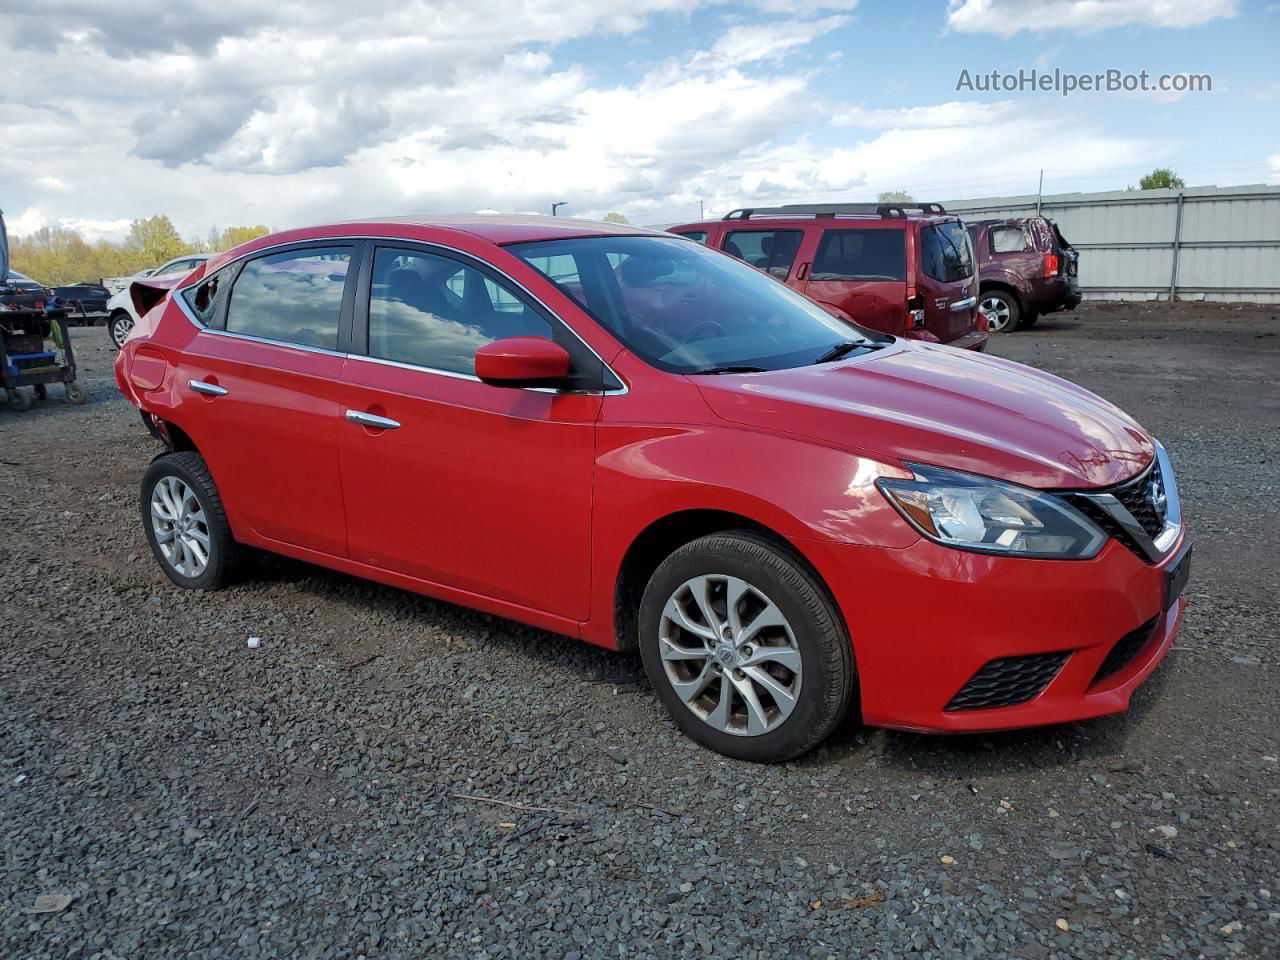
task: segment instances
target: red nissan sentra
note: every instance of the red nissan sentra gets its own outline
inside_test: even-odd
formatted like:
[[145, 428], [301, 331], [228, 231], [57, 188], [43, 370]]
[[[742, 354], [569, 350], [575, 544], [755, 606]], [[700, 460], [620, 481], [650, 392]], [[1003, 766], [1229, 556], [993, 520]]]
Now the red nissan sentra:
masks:
[[1171, 462], [1159, 443], [1121, 410], [1079, 387], [1014, 362], [852, 327], [750, 266], [684, 238], [613, 224], [530, 217], [465, 217], [348, 223], [277, 233], [218, 256], [175, 285], [135, 283], [139, 322], [115, 364], [119, 385], [168, 449], [147, 468], [140, 491], [144, 531], [163, 570], [180, 587], [211, 590], [229, 582], [242, 547], [262, 548], [640, 655], [657, 693], [685, 733], [721, 753], [760, 761], [795, 757], [822, 741], [852, 706], [866, 723], [928, 732], [987, 731], [1119, 713], [1172, 644], [1182, 617], [1189, 552]]

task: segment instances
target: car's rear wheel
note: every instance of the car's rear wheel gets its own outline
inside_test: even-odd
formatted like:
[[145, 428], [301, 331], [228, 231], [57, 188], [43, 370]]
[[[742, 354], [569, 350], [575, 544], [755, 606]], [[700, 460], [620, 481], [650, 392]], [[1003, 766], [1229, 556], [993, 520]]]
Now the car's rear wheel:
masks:
[[982, 294], [979, 303], [979, 310], [987, 318], [989, 331], [993, 333], [1012, 332], [1018, 328], [1021, 312], [1019, 302], [1010, 294], [1001, 290], [989, 290]]
[[807, 752], [830, 734], [845, 715], [854, 691], [854, 668], [851, 644], [843, 623], [825, 589], [797, 558], [769, 539], [745, 530], [709, 535], [677, 549], [655, 570], [642, 597], [639, 621], [640, 648], [647, 676], [679, 727], [691, 738], [725, 755], [755, 761], [783, 761]]
[[238, 552], [219, 494], [203, 458], [197, 453], [189, 451], [162, 456], [153, 461], [144, 475], [141, 493], [141, 510], [146, 535], [154, 555], [166, 574], [176, 584], [187, 589], [216, 590], [229, 582]]
[[117, 348], [122, 347], [134, 325], [133, 318], [125, 311], [119, 310], [111, 315], [107, 325], [109, 336]]

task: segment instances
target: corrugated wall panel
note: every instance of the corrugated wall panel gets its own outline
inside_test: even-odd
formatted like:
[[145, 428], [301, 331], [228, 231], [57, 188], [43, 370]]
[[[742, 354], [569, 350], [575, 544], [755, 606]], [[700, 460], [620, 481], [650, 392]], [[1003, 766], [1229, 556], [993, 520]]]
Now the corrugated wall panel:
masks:
[[[1179, 297], [1280, 302], [1280, 186], [1248, 186], [1227, 188], [1189, 188], [1183, 192], [1177, 283]], [[1167, 297], [1173, 269], [1173, 243], [1178, 215], [1178, 190], [1163, 190], [1138, 193], [1128, 191], [1043, 197], [1041, 213], [1056, 221], [1067, 240], [1081, 248], [1081, 284], [1090, 299]], [[991, 219], [1034, 215], [1034, 195], [947, 202], [945, 207], [967, 219]]]

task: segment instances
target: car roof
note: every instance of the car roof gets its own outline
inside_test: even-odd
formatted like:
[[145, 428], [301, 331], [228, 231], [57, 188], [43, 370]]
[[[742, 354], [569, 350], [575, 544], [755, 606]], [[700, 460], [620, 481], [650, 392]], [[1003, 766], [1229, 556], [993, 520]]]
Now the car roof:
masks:
[[571, 218], [533, 215], [477, 214], [457, 214], [453, 215], [429, 215], [376, 218], [348, 221], [365, 227], [378, 224], [447, 229], [468, 233], [496, 244], [503, 244], [606, 235], [640, 235], [663, 236], [664, 232], [627, 224]]

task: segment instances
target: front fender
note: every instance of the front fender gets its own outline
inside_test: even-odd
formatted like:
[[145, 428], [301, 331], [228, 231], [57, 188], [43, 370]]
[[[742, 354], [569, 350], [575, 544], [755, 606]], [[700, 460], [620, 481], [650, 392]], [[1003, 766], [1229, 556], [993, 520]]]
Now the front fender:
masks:
[[591, 621], [583, 627], [586, 639], [613, 647], [613, 613], [615, 590], [629, 547], [654, 523], [681, 512], [707, 510], [736, 514], [783, 537], [822, 573], [822, 551], [813, 550], [814, 541], [902, 549], [920, 540], [919, 536], [895, 511], [874, 484], [880, 476], [910, 476], [903, 469], [813, 441], [727, 425], [646, 426], [603, 422], [598, 426], [595, 495], [592, 538], [593, 567], [600, 575], [592, 584]]

